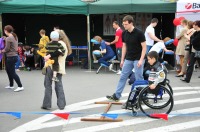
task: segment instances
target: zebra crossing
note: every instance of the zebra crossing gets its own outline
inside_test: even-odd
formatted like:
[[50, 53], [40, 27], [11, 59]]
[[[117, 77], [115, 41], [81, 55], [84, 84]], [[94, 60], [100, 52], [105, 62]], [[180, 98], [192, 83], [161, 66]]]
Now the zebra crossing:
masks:
[[[200, 87], [173, 87], [174, 95], [174, 106], [172, 112], [168, 116], [169, 120], [165, 121], [160, 119], [153, 119], [145, 116], [139, 115], [135, 117], [132, 117], [131, 114], [126, 114], [132, 111], [128, 110], [121, 109], [121, 106], [113, 106], [109, 112], [112, 113], [119, 114], [119, 118], [121, 118], [124, 120], [121, 122], [87, 122], [81, 121], [81, 118], [94, 117], [100, 117], [106, 105], [100, 104], [94, 104], [94, 102], [107, 101], [105, 97], [94, 99], [76, 103], [66, 106], [64, 113], [65, 112], [79, 112], [83, 114], [71, 114], [69, 120], [64, 120], [56, 118], [54, 115], [45, 115], [39, 118], [29, 122], [12, 130], [11, 132], [23, 132], [27, 131], [40, 130], [44, 128], [49, 128], [53, 127], [62, 126], [62, 132], [94, 132], [98, 131], [105, 132], [148, 132], [152, 131], [157, 132], [186, 131], [199, 132], [200, 130], [200, 91]], [[126, 93], [122, 95], [121, 102], [125, 102], [129, 94], [130, 93]], [[55, 112], [60, 112], [58, 111], [52, 111]], [[139, 109], [138, 113], [141, 111]]]
[[[125, 131], [140, 131], [144, 132], [153, 131], [157, 131], [161, 132], [168, 131], [180, 131], [184, 130], [189, 131], [194, 128], [198, 132], [200, 131], [199, 116], [200, 118], [200, 97], [199, 99], [200, 91], [200, 87], [176, 87], [172, 90], [174, 90], [174, 108], [170, 114], [169, 115], [169, 120], [166, 122], [162, 120], [153, 119], [146, 117], [142, 116], [136, 117], [125, 117], [123, 122], [105, 123], [101, 123], [101, 125], [94, 125], [95, 123], [90, 124], [95, 126], [91, 126], [80, 128], [77, 127], [72, 129], [70, 127], [71, 124], [76, 123], [76, 124], [80, 122], [80, 118], [74, 119], [77, 121], [68, 122], [68, 124], [66, 124], [63, 132], [81, 132], [85, 131], [89, 132], [100, 131], [107, 131], [112, 132], [120, 131], [118, 132]], [[110, 113], [123, 113], [128, 111], [126, 110], [114, 110], [109, 112]], [[184, 119], [185, 122], [182, 122], [182, 119], [186, 117], [191, 118], [195, 118], [191, 121], [187, 121], [187, 119]], [[154, 128], [153, 124], [157, 124], [164, 125], [159, 127]], [[170, 123], [174, 118], [176, 118], [177, 122]], [[192, 104], [197, 107], [190, 108], [191, 103]], [[148, 127], [144, 128], [144, 126], [148, 123], [150, 127]], [[184, 99], [179, 99], [182, 97], [184, 97]], [[184, 107], [179, 108], [181, 107], [180, 106], [184, 105]], [[127, 100], [122, 100], [122, 102], [126, 101]], [[186, 98], [185, 97], [186, 95], [189, 99]], [[143, 127], [137, 127], [137, 125]], [[91, 116], [93, 115], [88, 115]], [[145, 129], [147, 130], [142, 130]]]

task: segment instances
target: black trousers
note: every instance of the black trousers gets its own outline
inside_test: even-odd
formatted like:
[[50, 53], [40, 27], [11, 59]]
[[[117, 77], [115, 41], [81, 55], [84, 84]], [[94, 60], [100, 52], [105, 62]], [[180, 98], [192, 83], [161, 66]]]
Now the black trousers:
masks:
[[185, 81], [186, 80], [190, 82], [191, 78], [193, 73], [194, 67], [195, 62], [198, 61], [199, 66], [200, 64], [200, 58], [195, 58], [194, 55], [195, 57], [195, 53], [191, 52], [193, 53], [190, 54], [189, 65], [187, 69]]
[[15, 56], [11, 57], [6, 57], [6, 70], [9, 80], [10, 86], [14, 86], [14, 79], [16, 83], [17, 83], [18, 87], [22, 87], [22, 85], [19, 77], [16, 73], [15, 68], [15, 64], [18, 60], [18, 56]]

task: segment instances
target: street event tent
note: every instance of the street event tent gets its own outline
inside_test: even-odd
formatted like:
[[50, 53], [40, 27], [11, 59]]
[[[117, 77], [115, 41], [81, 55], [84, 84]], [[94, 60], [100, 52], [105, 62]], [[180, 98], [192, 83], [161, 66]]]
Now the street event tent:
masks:
[[[174, 2], [165, 2], [168, 0], [148, 0], [150, 1], [142, 0], [97, 0], [97, 2], [92, 3], [88, 4], [83, 2], [80, 0], [8, 0], [10, 1], [0, 2], [0, 14], [5, 13], [23, 13], [28, 14], [26, 13], [33, 14], [83, 14], [87, 15], [87, 28], [88, 30], [87, 35], [88, 45], [88, 49], [90, 52], [90, 31], [89, 14], [99, 14], [118, 13], [124, 13], [141, 12], [162, 13], [175, 13], [176, 11], [176, 3]], [[90, 53], [89, 51], [88, 54], [89, 69], [91, 69], [91, 64]]]
[[87, 4], [79, 0], [9, 0], [11, 1], [0, 2], [0, 14], [3, 13], [24, 13], [41, 14], [87, 14]]
[[10, 1], [0, 2], [0, 14], [3, 13], [31, 13], [38, 14], [36, 13], [43, 14], [101, 14], [116, 13], [120, 13], [141, 12], [162, 13], [175, 13], [176, 11], [176, 2], [167, 2], [167, 0], [148, 0], [150, 1], [144, 0], [99, 0], [96, 2], [89, 4], [85, 3], [80, 0], [8, 0]]
[[148, 0], [150, 1], [144, 0], [100, 0], [96, 2], [89, 5], [89, 13], [92, 14], [100, 14], [117, 13], [124, 13], [137, 12], [141, 12], [146, 13], [144, 12], [153, 13], [175, 13], [176, 11], [176, 2], [170, 2], [166, 0]]

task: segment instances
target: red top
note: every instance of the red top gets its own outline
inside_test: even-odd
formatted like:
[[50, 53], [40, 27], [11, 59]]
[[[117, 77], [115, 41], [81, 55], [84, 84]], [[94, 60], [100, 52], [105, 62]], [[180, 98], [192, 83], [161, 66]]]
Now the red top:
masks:
[[23, 50], [19, 45], [18, 47], [18, 53], [20, 58], [20, 62], [24, 61], [23, 60], [24, 54], [23, 55]]
[[116, 42], [115, 46], [116, 44], [116, 48], [122, 48], [123, 43], [122, 42], [122, 34], [123, 30], [120, 28], [119, 27], [116, 31], [115, 36], [118, 36], [119, 37], [118, 42]]

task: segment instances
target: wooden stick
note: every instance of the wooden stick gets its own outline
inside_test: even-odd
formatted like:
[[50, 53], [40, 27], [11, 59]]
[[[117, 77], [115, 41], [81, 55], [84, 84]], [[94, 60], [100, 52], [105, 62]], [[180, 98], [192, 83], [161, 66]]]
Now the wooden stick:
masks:
[[[111, 101], [106, 108], [103, 114], [106, 114], [108, 112], [112, 105]], [[106, 116], [101, 116], [100, 119], [104, 119], [105, 117]]]
[[[106, 118], [105, 116], [101, 116], [100, 118], [81, 118], [81, 121], [94, 121], [109, 122], [118, 122], [123, 121], [123, 120], [119, 118], [115, 119]], [[106, 114], [109, 110], [111, 108], [112, 104], [118, 105], [122, 105], [122, 103], [118, 102], [95, 102], [95, 104], [108, 104], [106, 108], [107, 109], [105, 109], [103, 114]]]
[[122, 103], [120, 102], [95, 102], [95, 104], [107, 104], [111, 103], [117, 105], [122, 105]]

